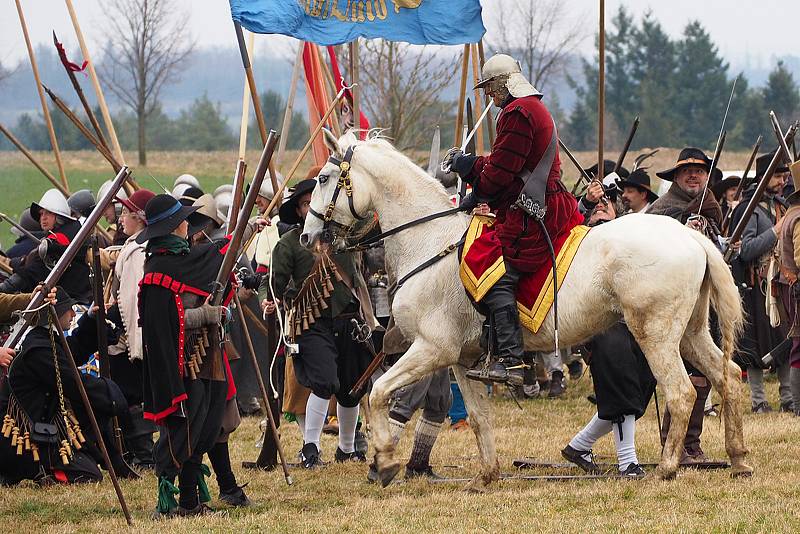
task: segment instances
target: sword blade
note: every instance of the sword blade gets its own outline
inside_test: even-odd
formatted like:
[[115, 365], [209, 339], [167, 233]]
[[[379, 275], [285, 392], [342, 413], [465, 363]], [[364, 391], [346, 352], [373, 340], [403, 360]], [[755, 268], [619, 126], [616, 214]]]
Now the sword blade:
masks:
[[435, 177], [439, 158], [441, 141], [440, 140], [440, 129], [437, 124], [432, 140], [427, 171], [431, 177]]

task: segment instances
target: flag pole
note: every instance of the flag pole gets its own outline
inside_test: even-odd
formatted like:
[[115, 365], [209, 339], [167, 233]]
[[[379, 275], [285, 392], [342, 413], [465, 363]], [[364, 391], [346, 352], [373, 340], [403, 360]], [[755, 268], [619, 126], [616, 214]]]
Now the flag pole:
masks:
[[602, 181], [604, 174], [604, 158], [603, 154], [604, 144], [604, 119], [605, 97], [605, 0], [599, 0], [599, 65], [598, 88], [598, 169], [596, 174], [596, 178]]
[[466, 87], [468, 75], [469, 61], [470, 53], [469, 44], [465, 44], [463, 51], [461, 71], [461, 80], [459, 94], [457, 113], [453, 146], [460, 146], [462, 141], [462, 129], [464, 117], [464, 110], [466, 95]]
[[124, 166], [126, 164], [124, 157], [111, 117], [101, 86], [87, 47], [71, 0], [65, 0], [66, 5], [85, 61], [87, 62], [89, 75], [93, 85], [104, 122], [107, 130], [110, 137], [116, 158], [119, 163]]
[[360, 114], [360, 97], [359, 76], [359, 47], [358, 36], [355, 41], [349, 43], [350, 69], [350, 83], [354, 85], [352, 92], [352, 103], [351, 110], [353, 118], [353, 128], [358, 131], [357, 138], [362, 140], [362, 133], [359, 131], [361, 127]]
[[29, 57], [31, 66], [40, 100], [42, 110], [56, 163], [62, 186], [66, 190], [70, 189], [65, 172], [57, 139], [42, 85], [34, 52], [30, 39], [27, 26], [21, 4], [19, 0], [15, 0], [17, 10]]
[[[489, 144], [493, 146], [496, 134], [493, 116], [493, 112], [489, 111], [487, 119], [488, 132], [489, 136]], [[480, 65], [481, 70], [485, 62], [484, 44], [482, 38], [479, 42], [478, 46]], [[484, 95], [484, 99], [485, 105], [491, 108], [492, 102], [488, 95]]]

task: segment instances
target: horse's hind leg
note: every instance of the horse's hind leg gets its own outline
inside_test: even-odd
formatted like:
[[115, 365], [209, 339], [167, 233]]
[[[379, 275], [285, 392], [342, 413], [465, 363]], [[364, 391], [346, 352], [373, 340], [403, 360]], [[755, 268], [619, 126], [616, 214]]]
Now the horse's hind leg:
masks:
[[387, 486], [400, 470], [401, 465], [394, 457], [395, 446], [389, 427], [388, 404], [391, 393], [404, 386], [414, 383], [423, 377], [456, 361], [458, 354], [448, 354], [440, 348], [418, 337], [400, 360], [375, 382], [370, 396], [371, 426], [374, 437], [376, 466], [383, 486]]
[[666, 315], [659, 314], [657, 318], [641, 311], [625, 314], [627, 324], [643, 351], [653, 374], [666, 395], [666, 403], [671, 415], [671, 422], [663, 450], [661, 461], [656, 471], [659, 478], [669, 479], [675, 477], [683, 449], [683, 444], [692, 407], [696, 398], [696, 393], [682, 363], [678, 349], [684, 326], [680, 321]]
[[725, 431], [725, 443], [726, 451], [731, 461], [732, 476], [750, 476], [754, 469], [743, 460], [749, 452], [744, 443], [742, 417], [739, 405], [740, 387], [738, 383], [740, 378], [739, 367], [731, 361], [726, 359], [722, 351], [714, 343], [707, 326], [695, 325], [693, 320], [688, 327], [681, 344], [681, 352], [686, 359], [709, 379], [722, 398], [722, 409]]
[[468, 379], [465, 373], [465, 367], [455, 364], [452, 368], [464, 399], [468, 414], [471, 428], [475, 432], [481, 463], [481, 471], [467, 486], [467, 490], [481, 491], [490, 483], [499, 480], [500, 474], [500, 469], [496, 451], [494, 435], [490, 420], [491, 414], [491, 408], [488, 401], [487, 387], [484, 383]]

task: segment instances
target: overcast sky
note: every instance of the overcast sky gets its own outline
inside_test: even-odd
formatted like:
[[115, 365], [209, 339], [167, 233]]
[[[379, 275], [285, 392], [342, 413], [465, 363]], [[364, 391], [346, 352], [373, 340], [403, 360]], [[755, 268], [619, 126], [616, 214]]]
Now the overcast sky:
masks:
[[[634, 13], [639, 15], [650, 9], [672, 36], [678, 36], [689, 20], [700, 19], [728, 61], [740, 64], [748, 58], [756, 65], [770, 63], [774, 56], [798, 53], [799, 39], [794, 25], [800, 18], [800, 0], [760, 0], [756, 2], [741, 0], [607, 0], [606, 5], [608, 22], [620, 4], [624, 4]], [[189, 13], [189, 27], [199, 46], [233, 46], [235, 42], [227, 0], [173, 0]], [[57, 0], [21, 0], [31, 35], [35, 44], [52, 44], [51, 31], [55, 30], [61, 40], [71, 47], [77, 44], [64, 2]], [[26, 57], [26, 53], [14, 1], [0, 1], [0, 61], [13, 63]], [[97, 50], [104, 30], [103, 0], [73, 0], [79, 18], [91, 51]], [[591, 36], [596, 30], [599, 0], [563, 0], [564, 7], [580, 14], [590, 27], [587, 32]], [[493, 11], [510, 0], [481, 0], [484, 10], [484, 19], [489, 27]], [[276, 41], [285, 42], [282, 38], [264, 37], [260, 46], [273, 46]], [[583, 52], [589, 54], [594, 40], [589, 37], [584, 43]]]

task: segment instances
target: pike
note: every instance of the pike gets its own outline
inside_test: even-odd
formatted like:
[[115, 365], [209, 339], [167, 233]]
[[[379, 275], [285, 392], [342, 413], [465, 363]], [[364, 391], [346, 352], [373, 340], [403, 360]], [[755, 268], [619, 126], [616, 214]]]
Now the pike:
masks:
[[[746, 226], [756, 207], [761, 200], [767, 185], [774, 174], [782, 155], [781, 150], [777, 150], [770, 163], [764, 175], [759, 182], [753, 196], [748, 203], [742, 217], [739, 221], [729, 239], [729, 243], [735, 243], [740, 240]], [[793, 140], [798, 128], [798, 124], [796, 121], [788, 130], [783, 140], [787, 142]], [[733, 255], [733, 249], [729, 246], [724, 255], [725, 262], [730, 262]]]
[[27, 329], [33, 322], [33, 312], [41, 308], [45, 298], [51, 289], [55, 287], [80, 250], [116, 194], [130, 175], [130, 169], [124, 165], [117, 174], [108, 190], [97, 202], [96, 206], [86, 219], [75, 237], [67, 247], [49, 274], [41, 285], [40, 291], [36, 292], [25, 310], [21, 312], [22, 318], [13, 326], [10, 334], [2, 346], [8, 348], [17, 346]]
[[712, 176], [713, 171], [717, 168], [723, 145], [725, 144], [726, 131], [725, 127], [732, 101], [734, 96], [737, 83], [740, 75], [737, 75], [732, 85], [732, 88], [723, 118], [717, 142], [715, 149], [714, 158], [708, 173], [708, 179], [706, 181], [696, 215], [699, 216], [700, 211], [702, 208], [708, 189], [708, 184]]
[[0, 212], [0, 219], [4, 220], [23, 234], [31, 240], [35, 242], [37, 245], [41, 243], [41, 239], [36, 237], [29, 231], [23, 227], [18, 223], [10, 217], [4, 213]]
[[640, 120], [639, 116], [637, 115], [634, 120], [629, 133], [628, 137], [624, 146], [617, 160], [614, 170], [617, 174], [622, 167], [626, 156], [629, 150], [631, 145], [639, 126]]
[[[746, 189], [747, 177], [757, 156], [757, 154], [763, 141], [763, 136], [759, 135], [753, 148], [742, 176], [735, 193], [734, 200], [738, 202], [739, 201], [744, 190]], [[725, 221], [723, 223], [723, 235], [727, 236], [732, 215], [734, 209], [729, 209], [726, 215]]]
[[[55, 31], [53, 31], [53, 41], [59, 56], [61, 62], [77, 94], [87, 116], [91, 124], [97, 135], [99, 142], [111, 153], [110, 149], [95, 115], [90, 106], [75, 74], [76, 70], [84, 70], [68, 60], [63, 44], [58, 41]], [[88, 65], [88, 62], [84, 62], [84, 67]]]
[[438, 124], [435, 129], [434, 135], [431, 144], [429, 159], [427, 170], [428, 174], [432, 177], [436, 177], [436, 168], [437, 168], [440, 150], [440, 129]]
[[[579, 172], [580, 177], [588, 184], [592, 182], [592, 178], [580, 164], [575, 157], [559, 137], [558, 142], [559, 146], [564, 152]], [[580, 181], [576, 182], [576, 186]]]
[[[785, 155], [787, 160], [791, 163], [793, 162], [793, 154], [784, 138], [780, 124], [780, 123], [774, 111], [770, 111], [770, 117], [773, 129], [779, 142], [779, 151], [782, 150]], [[794, 143], [794, 139], [792, 139], [792, 143]]]
[[70, 194], [69, 190], [62, 184], [43, 166], [39, 163], [28, 148], [23, 145], [21, 141], [14, 136], [6, 127], [0, 124], [0, 130], [34, 166], [50, 181], [52, 185], [56, 188], [67, 198]]

